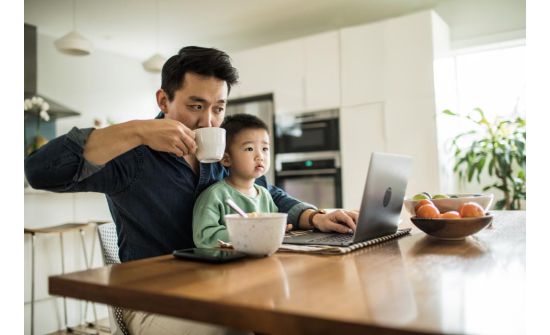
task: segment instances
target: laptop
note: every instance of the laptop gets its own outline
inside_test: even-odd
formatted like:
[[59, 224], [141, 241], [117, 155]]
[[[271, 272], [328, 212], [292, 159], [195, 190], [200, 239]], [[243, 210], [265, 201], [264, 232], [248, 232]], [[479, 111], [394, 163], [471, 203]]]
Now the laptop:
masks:
[[283, 244], [348, 246], [357, 243], [393, 234], [397, 232], [401, 212], [408, 180], [410, 175], [412, 158], [408, 156], [394, 154], [373, 152], [371, 156], [367, 177], [364, 188], [356, 229], [353, 234], [327, 233], [312, 231], [296, 233], [285, 236]]

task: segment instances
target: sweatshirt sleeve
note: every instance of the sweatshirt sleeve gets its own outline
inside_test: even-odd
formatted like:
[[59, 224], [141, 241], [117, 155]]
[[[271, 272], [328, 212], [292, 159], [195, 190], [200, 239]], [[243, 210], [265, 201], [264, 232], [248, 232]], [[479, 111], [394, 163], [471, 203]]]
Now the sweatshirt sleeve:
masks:
[[199, 248], [213, 248], [218, 246], [218, 239], [229, 243], [229, 237], [225, 225], [221, 224], [222, 219], [225, 212], [223, 203], [220, 201], [220, 197], [216, 195], [216, 187], [210, 187], [201, 193], [195, 204], [193, 212], [193, 238], [195, 246]]

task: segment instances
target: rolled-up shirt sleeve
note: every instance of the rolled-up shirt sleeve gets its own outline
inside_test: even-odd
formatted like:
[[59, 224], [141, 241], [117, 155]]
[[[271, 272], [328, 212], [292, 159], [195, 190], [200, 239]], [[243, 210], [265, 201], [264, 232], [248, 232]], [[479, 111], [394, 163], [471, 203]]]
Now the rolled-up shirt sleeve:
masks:
[[[118, 178], [117, 171], [121, 171], [120, 166], [127, 170], [131, 169], [136, 164], [124, 164], [124, 160], [138, 159], [133, 151], [122, 155], [127, 157], [113, 160], [104, 165], [93, 164], [86, 160], [83, 154], [87, 139], [94, 129], [90, 128], [81, 129], [74, 127], [69, 133], [55, 138], [25, 159], [25, 175], [29, 184], [34, 188], [57, 192], [83, 192], [88, 191], [104, 193], [112, 193], [122, 188], [127, 184], [126, 180]], [[135, 170], [130, 173], [123, 173], [124, 177], [135, 175]]]
[[88, 128], [80, 129], [73, 127], [71, 131], [67, 134], [67, 138], [78, 145], [78, 150], [77, 154], [81, 156], [83, 161], [82, 167], [75, 181], [80, 181], [88, 177], [102, 169], [106, 164], [99, 165], [91, 163], [87, 160], [85, 158], [82, 154], [87, 140], [94, 128]]

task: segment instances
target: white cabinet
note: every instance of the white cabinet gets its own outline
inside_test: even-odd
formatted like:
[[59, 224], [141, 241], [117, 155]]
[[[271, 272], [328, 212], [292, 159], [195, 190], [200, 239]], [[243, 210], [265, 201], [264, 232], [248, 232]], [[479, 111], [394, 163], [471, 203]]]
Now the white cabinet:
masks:
[[[437, 137], [435, 118], [436, 113], [433, 62], [437, 54], [443, 53], [448, 46], [448, 28], [440, 18], [432, 11], [424, 11], [371, 24], [341, 30], [342, 86], [342, 106], [341, 137], [343, 168], [343, 192], [345, 205], [356, 205], [361, 193], [358, 178], [362, 184], [370, 153], [375, 148], [394, 153], [410, 155], [413, 159], [413, 169], [407, 190], [408, 194], [417, 193], [422, 191], [439, 192]], [[358, 139], [348, 139], [348, 133], [353, 133]]]
[[345, 107], [340, 110], [340, 122], [342, 170], [343, 207], [351, 209], [359, 209], [367, 174], [371, 152], [386, 152], [388, 146], [385, 116], [383, 103], [374, 103], [352, 107]]
[[339, 34], [338, 30], [330, 32], [316, 35], [304, 39], [305, 61], [305, 108], [308, 110], [315, 110], [337, 108], [340, 106], [340, 57]]
[[384, 69], [386, 65], [384, 49], [385, 41], [384, 30], [385, 22], [371, 24], [343, 29], [340, 32], [341, 46], [341, 70], [342, 106], [353, 106], [371, 102], [384, 100], [384, 90], [385, 84]]
[[340, 104], [340, 64], [339, 35], [337, 31], [325, 33], [278, 43], [263, 47], [236, 53], [232, 56], [234, 66], [238, 69], [240, 76], [240, 84], [233, 89], [231, 97], [243, 97], [269, 93], [273, 93], [275, 109], [277, 114], [296, 113], [311, 110], [338, 108]]
[[271, 53], [270, 58], [274, 60], [270, 64], [266, 64], [266, 70], [265, 75], [269, 77], [272, 81], [272, 89], [274, 93], [274, 100], [275, 110], [277, 114], [282, 114], [291, 113], [304, 110], [305, 106], [304, 89], [305, 85], [304, 70], [304, 54], [303, 39], [296, 39], [275, 44], [269, 47]]
[[433, 71], [434, 48], [432, 30], [435, 14], [431, 11], [423, 11], [417, 13], [362, 26], [341, 29], [342, 87], [342, 106], [350, 106], [392, 99], [434, 96]]
[[238, 70], [239, 76], [239, 83], [233, 86], [230, 94], [230, 98], [237, 98], [264, 94], [273, 92], [273, 72], [271, 67], [275, 59], [270, 47], [262, 47], [235, 53], [231, 55], [233, 66]]

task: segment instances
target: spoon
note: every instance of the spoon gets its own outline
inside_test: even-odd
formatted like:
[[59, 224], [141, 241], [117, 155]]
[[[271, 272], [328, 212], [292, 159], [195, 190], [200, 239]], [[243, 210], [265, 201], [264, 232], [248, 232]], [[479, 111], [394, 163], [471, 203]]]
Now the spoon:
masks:
[[231, 199], [227, 199], [226, 202], [227, 206], [228, 205], [238, 213], [241, 217], [246, 218], [249, 216]]

